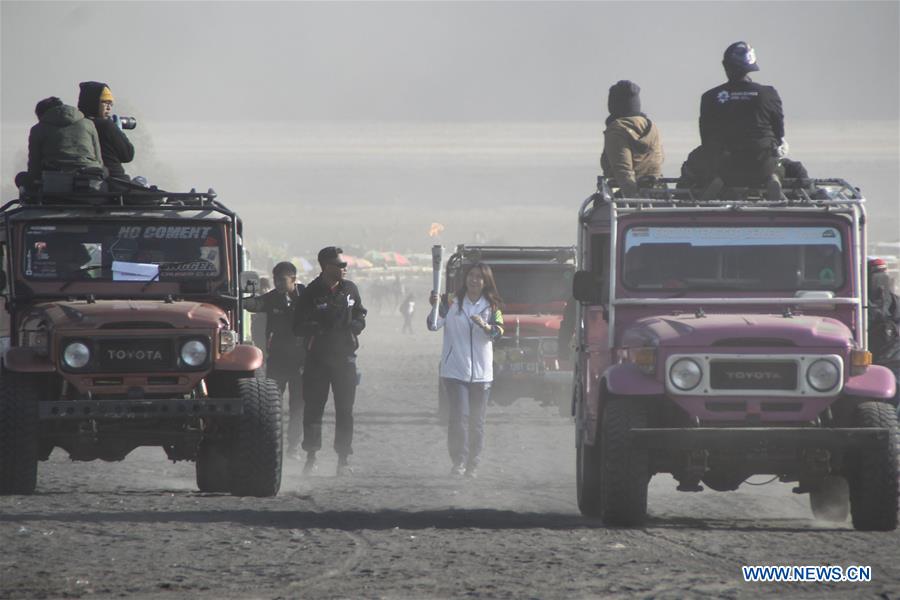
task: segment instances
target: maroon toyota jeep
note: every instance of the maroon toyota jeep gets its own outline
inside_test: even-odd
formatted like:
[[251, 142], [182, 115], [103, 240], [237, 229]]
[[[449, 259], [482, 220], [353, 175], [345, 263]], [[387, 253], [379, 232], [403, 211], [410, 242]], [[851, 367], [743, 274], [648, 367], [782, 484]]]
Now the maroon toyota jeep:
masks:
[[504, 301], [504, 335], [494, 342], [494, 378], [490, 397], [492, 402], [506, 406], [521, 398], [533, 398], [548, 406], [557, 406], [561, 415], [571, 415], [572, 366], [570, 361], [561, 357], [558, 348], [558, 336], [565, 306], [571, 295], [572, 280], [575, 269], [575, 247], [503, 246], [459, 245], [447, 263], [445, 289], [452, 294], [463, 286], [466, 266], [482, 261], [491, 267], [500, 294]]
[[579, 214], [579, 267], [573, 287], [577, 301], [576, 426], [578, 503], [582, 513], [617, 525], [638, 525], [646, 520], [649, 479], [656, 473], [672, 473], [680, 491], [735, 490], [752, 475], [765, 474], [784, 482], [797, 482], [794, 493], [809, 493], [812, 512], [819, 518], [844, 521], [849, 511], [855, 529], [894, 530], [898, 519], [898, 442], [894, 378], [888, 369], [873, 365], [867, 347], [865, 203], [857, 189], [842, 180], [786, 181], [784, 202], [765, 201], [756, 190], [727, 190], [728, 200], [701, 201], [669, 179], [641, 193], [640, 199], [623, 198], [601, 177], [598, 192], [584, 202]]
[[161, 446], [171, 460], [194, 460], [199, 490], [257, 496], [275, 496], [281, 483], [281, 402], [273, 381], [254, 377], [263, 360], [259, 349], [242, 343], [242, 263], [241, 220], [210, 193], [173, 194], [161, 192], [71, 194], [14, 200], [0, 208], [0, 252], [4, 253], [0, 278], [10, 318], [10, 338], [0, 377], [0, 494], [28, 494], [35, 491], [38, 461], [46, 460], [56, 446], [66, 451], [73, 460], [121, 460], [138, 446]]

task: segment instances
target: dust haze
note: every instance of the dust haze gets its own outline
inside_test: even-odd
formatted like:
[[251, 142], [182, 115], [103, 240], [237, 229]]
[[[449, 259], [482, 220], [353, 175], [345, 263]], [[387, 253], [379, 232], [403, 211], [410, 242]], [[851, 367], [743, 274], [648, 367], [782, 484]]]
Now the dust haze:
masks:
[[54, 94], [74, 105], [79, 80], [108, 81], [117, 98], [116, 111], [140, 119], [132, 136], [138, 154], [128, 173], [141, 174], [164, 189], [212, 187], [245, 218], [250, 243], [261, 236], [297, 254], [330, 242], [415, 252], [427, 247], [430, 222], [443, 222], [445, 242], [572, 243], [577, 204], [591, 193], [599, 167], [607, 87], [621, 78], [640, 83], [644, 110], [661, 128], [666, 153], [665, 174], [676, 177], [687, 152], [699, 142], [696, 126], [700, 93], [722, 82], [721, 53], [730, 42], [745, 38], [756, 47], [762, 69], [755, 79], [775, 85], [783, 96], [791, 155], [805, 163], [813, 176], [844, 177], [862, 188], [871, 202], [874, 240], [900, 238], [900, 179], [898, 4], [894, 2], [356, 3], [181, 2], [177, 3], [18, 2], [2, 1], [2, 187], [4, 198], [13, 196], [12, 176], [25, 166], [27, 134], [36, 100]]
[[[868, 199], [871, 241], [900, 241], [900, 5], [896, 2], [362, 2], [1, 2], [0, 16], [0, 188], [4, 201], [14, 198], [13, 176], [26, 167], [26, 143], [36, 101], [53, 94], [74, 105], [80, 80], [107, 81], [116, 97], [115, 113], [137, 117], [138, 129], [128, 132], [137, 152], [127, 171], [167, 190], [212, 189], [245, 220], [245, 239], [265, 269], [276, 259], [313, 255], [324, 244], [416, 254], [429, 252], [431, 223], [442, 223], [441, 243], [575, 244], [577, 207], [596, 188], [608, 87], [621, 78], [640, 84], [643, 109], [660, 127], [666, 156], [664, 175], [676, 177], [688, 152], [699, 143], [697, 121], [701, 93], [723, 82], [722, 51], [737, 39], [755, 46], [761, 70], [753, 79], [776, 86], [783, 98], [791, 157], [803, 162], [813, 177], [843, 177], [861, 188]], [[672, 478], [655, 477], [651, 485], [651, 525], [645, 530], [608, 530], [579, 517], [575, 503], [574, 426], [555, 409], [524, 398], [507, 407], [490, 406], [481, 480], [461, 483], [447, 480], [446, 430], [434, 417], [440, 337], [424, 330], [430, 275], [405, 283], [417, 295], [416, 334], [404, 337], [395, 303], [373, 309], [361, 340], [354, 479], [300, 476], [300, 463], [285, 461], [282, 495], [262, 500], [196, 494], [192, 464], [168, 464], [158, 449], [139, 449], [123, 463], [72, 464], [59, 451], [41, 465], [38, 496], [0, 506], [0, 596], [39, 597], [126, 593], [138, 597], [461, 597], [593, 597], [611, 595], [734, 597], [761, 592], [740, 582], [740, 564], [874, 564], [877, 578], [865, 591], [886, 597], [900, 589], [896, 536], [876, 538], [813, 522], [806, 501], [781, 483], [727, 494], [676, 494]], [[328, 403], [322, 472], [334, 471]], [[814, 595], [851, 587], [798, 586], [790, 588]]]

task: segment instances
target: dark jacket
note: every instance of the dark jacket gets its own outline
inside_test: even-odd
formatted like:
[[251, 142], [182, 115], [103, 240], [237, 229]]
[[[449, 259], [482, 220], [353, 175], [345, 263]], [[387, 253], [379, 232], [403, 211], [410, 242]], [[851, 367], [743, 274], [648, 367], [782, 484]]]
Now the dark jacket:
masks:
[[134, 159], [134, 148], [125, 133], [110, 119], [102, 119], [98, 117], [99, 104], [102, 91], [106, 84], [99, 82], [85, 82], [81, 84], [81, 89], [78, 101], [78, 108], [83, 112], [85, 116], [93, 120], [98, 134], [102, 154], [103, 164], [108, 170], [111, 177], [128, 178], [122, 164], [130, 162]]
[[266, 317], [265, 345], [267, 356], [266, 375], [275, 379], [286, 378], [298, 372], [304, 363], [306, 354], [304, 339], [294, 334], [293, 328], [295, 304], [305, 288], [302, 284], [297, 284], [294, 291], [288, 294], [281, 293], [276, 289], [271, 290], [264, 295], [244, 300], [244, 308], [250, 312], [264, 313]]
[[72, 106], [62, 105], [47, 110], [41, 117], [39, 123], [30, 129], [28, 146], [28, 173], [32, 180], [38, 180], [43, 170], [66, 171], [86, 167], [102, 168], [101, 157], [101, 149], [97, 132], [90, 120], [85, 119], [83, 114]]
[[762, 148], [775, 148], [784, 137], [784, 119], [781, 99], [774, 87], [762, 85], [748, 80], [736, 80], [727, 82], [704, 93], [701, 99], [700, 116], [699, 122], [701, 142], [704, 146], [719, 146], [733, 153], [750, 153], [757, 152]]
[[308, 285], [296, 303], [294, 330], [296, 334], [307, 338], [307, 350], [310, 360], [333, 361], [355, 356], [358, 345], [357, 336], [364, 330], [367, 311], [363, 306], [357, 286], [351, 281], [345, 280], [338, 283], [334, 289], [329, 289], [321, 274]]
[[871, 287], [869, 291], [868, 325], [869, 335], [868, 346], [873, 355], [873, 362], [877, 364], [900, 366], [900, 298], [885, 285], [877, 285]]

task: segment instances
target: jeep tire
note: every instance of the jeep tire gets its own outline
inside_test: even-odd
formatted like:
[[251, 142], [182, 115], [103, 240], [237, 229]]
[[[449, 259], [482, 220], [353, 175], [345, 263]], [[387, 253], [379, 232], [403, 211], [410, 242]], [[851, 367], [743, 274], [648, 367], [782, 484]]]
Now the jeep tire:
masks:
[[809, 496], [810, 508], [815, 518], [825, 521], [840, 523], [845, 522], [849, 514], [849, 489], [847, 480], [843, 477], [835, 475], [828, 475], [811, 489]]
[[579, 430], [576, 434], [576, 472], [577, 502], [581, 514], [587, 517], [601, 517], [600, 473], [601, 465], [600, 456], [599, 439], [595, 437], [596, 444], [588, 445], [585, 440], [586, 436]]
[[859, 404], [854, 414], [854, 423], [856, 427], [870, 428], [875, 427], [888, 429], [888, 437], [883, 442], [855, 453], [847, 474], [850, 496], [850, 511], [854, 529], [866, 531], [890, 531], [896, 529], [898, 522], [898, 493], [900, 489], [898, 482], [898, 450], [900, 443], [898, 433], [897, 416], [893, 406], [882, 402], [867, 401]]
[[282, 399], [273, 380], [261, 378], [243, 378], [236, 381], [238, 395], [242, 401], [243, 412], [236, 425], [230, 456], [231, 494], [239, 496], [272, 497], [280, 490], [282, 459]]
[[38, 375], [4, 371], [0, 377], [0, 495], [15, 494], [32, 494], [36, 489], [39, 445], [39, 433], [38, 404], [41, 400], [42, 385]]
[[611, 397], [605, 402], [600, 429], [600, 516], [605, 524], [617, 526], [640, 526], [646, 521], [648, 488], [650, 476], [647, 450], [636, 447], [631, 443], [630, 434], [631, 429], [645, 427], [647, 422], [647, 406], [641, 399]]

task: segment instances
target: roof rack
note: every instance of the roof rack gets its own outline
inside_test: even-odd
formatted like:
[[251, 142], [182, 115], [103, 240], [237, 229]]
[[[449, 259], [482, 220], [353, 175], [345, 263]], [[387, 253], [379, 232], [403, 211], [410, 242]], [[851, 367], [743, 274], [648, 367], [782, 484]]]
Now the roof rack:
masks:
[[0, 214], [10, 215], [26, 210], [67, 210], [86, 208], [93, 212], [120, 211], [124, 208], [149, 212], [158, 211], [175, 211], [187, 209], [210, 208], [231, 216], [232, 212], [220, 202], [216, 200], [217, 193], [210, 187], [207, 192], [197, 192], [194, 188], [187, 192], [170, 192], [152, 188], [140, 188], [111, 192], [76, 192], [25, 194], [0, 206]]
[[783, 200], [769, 200], [765, 198], [765, 188], [739, 187], [726, 188], [714, 199], [702, 199], [704, 188], [678, 187], [679, 180], [672, 178], [657, 178], [651, 186], [639, 188], [636, 197], [624, 197], [614, 180], [601, 176], [597, 179], [597, 191], [594, 200], [633, 208], [657, 206], [684, 206], [693, 208], [702, 207], [728, 207], [747, 206], [772, 208], [789, 207], [821, 207], [864, 203], [865, 199], [858, 188], [841, 178], [823, 179], [786, 179], [782, 181]]

